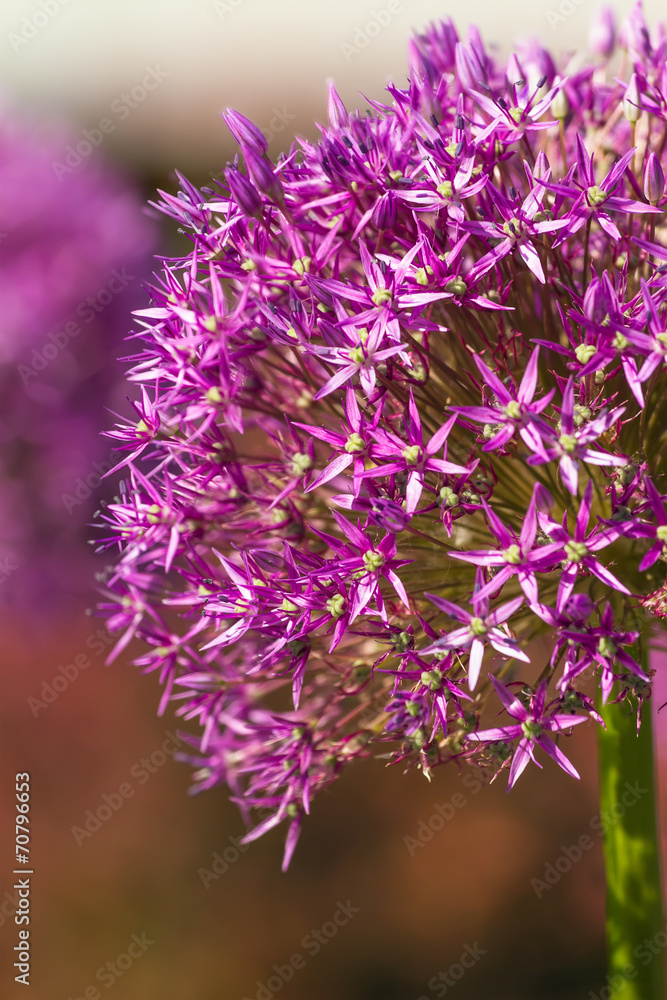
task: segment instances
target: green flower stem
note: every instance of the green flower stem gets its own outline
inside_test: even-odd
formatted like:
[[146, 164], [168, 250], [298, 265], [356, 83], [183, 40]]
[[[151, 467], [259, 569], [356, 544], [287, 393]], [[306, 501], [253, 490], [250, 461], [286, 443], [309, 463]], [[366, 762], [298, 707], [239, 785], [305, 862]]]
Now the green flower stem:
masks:
[[607, 728], [599, 732], [600, 804], [604, 823], [603, 844], [606, 874], [606, 927], [608, 958], [608, 981], [614, 1000], [665, 1000], [667, 993], [665, 978], [664, 922], [658, 829], [656, 807], [657, 776], [654, 772], [651, 702], [645, 704], [639, 736], [636, 729], [636, 702], [631, 705], [625, 700], [600, 709]]

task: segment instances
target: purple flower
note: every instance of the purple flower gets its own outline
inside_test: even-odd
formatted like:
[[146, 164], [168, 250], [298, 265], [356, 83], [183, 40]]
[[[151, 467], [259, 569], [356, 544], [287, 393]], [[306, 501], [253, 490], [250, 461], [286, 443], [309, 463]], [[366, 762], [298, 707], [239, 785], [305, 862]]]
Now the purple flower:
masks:
[[594, 555], [601, 549], [610, 545], [625, 533], [626, 527], [622, 524], [612, 527], [601, 528], [597, 525], [587, 534], [590, 515], [593, 484], [589, 481], [579, 506], [573, 537], [567, 531], [567, 516], [564, 515], [562, 526], [543, 518], [541, 522], [542, 529], [561, 546], [559, 553], [563, 558], [558, 594], [558, 609], [562, 609], [570, 597], [580, 570], [587, 570], [608, 586], [628, 595], [630, 590], [620, 581]]
[[562, 232], [554, 245], [558, 245], [579, 231], [589, 219], [594, 217], [607, 235], [615, 241], [621, 240], [621, 233], [608, 214], [609, 210], [630, 213], [656, 213], [661, 211], [653, 206], [613, 194], [623, 180], [626, 168], [634, 155], [635, 150], [629, 150], [618, 160], [600, 183], [596, 183], [593, 166], [594, 156], [589, 155], [579, 134], [576, 134], [577, 152], [577, 181], [572, 180], [567, 184], [560, 184], [541, 179], [538, 182], [551, 191], [565, 198], [574, 198], [575, 202], [570, 211], [568, 225]]
[[540, 484], [536, 484], [519, 536], [512, 530], [507, 528], [485, 501], [483, 507], [488, 522], [488, 526], [498, 543], [498, 548], [485, 550], [450, 551], [449, 557], [492, 569], [492, 578], [479, 589], [478, 599], [486, 599], [501, 588], [515, 574], [530, 604], [538, 602], [536, 571], [552, 570], [557, 563], [561, 547], [558, 543], [547, 544], [536, 543], [538, 521], [537, 506], [550, 509], [554, 500]]
[[386, 431], [377, 430], [371, 431], [374, 441], [371, 451], [371, 457], [376, 461], [386, 458], [393, 458], [393, 461], [368, 469], [360, 474], [360, 478], [373, 478], [396, 475], [398, 473], [407, 473], [407, 480], [405, 489], [406, 503], [406, 512], [411, 515], [416, 509], [423, 490], [425, 474], [430, 470], [448, 474], [465, 474], [472, 470], [454, 463], [435, 457], [444, 445], [446, 455], [446, 440], [456, 420], [455, 415], [445, 422], [431, 437], [424, 446], [421, 422], [411, 389], [408, 409], [407, 430], [407, 442]]
[[566, 487], [572, 495], [577, 495], [578, 485], [579, 462], [583, 461], [596, 465], [624, 465], [627, 461], [626, 457], [603, 452], [590, 446], [620, 418], [627, 407], [619, 407], [607, 413], [602, 414], [579, 427], [575, 424], [574, 380], [570, 377], [563, 394], [560, 432], [557, 436], [551, 429], [538, 441], [533, 438], [528, 442], [536, 453], [527, 460], [529, 464], [536, 465], [558, 459], [561, 476]]
[[518, 428], [521, 437], [530, 445], [536, 438], [532, 425], [553, 398], [556, 389], [553, 389], [538, 401], [532, 402], [537, 387], [539, 346], [533, 352], [527, 365], [518, 390], [512, 391], [489, 369], [481, 358], [475, 355], [474, 360], [486, 384], [493, 392], [496, 405], [477, 407], [452, 407], [455, 412], [461, 413], [469, 419], [489, 426], [489, 436], [483, 447], [483, 451], [491, 451], [505, 446]]
[[[429, 28], [409, 45], [410, 80], [362, 113], [347, 110], [332, 83], [319, 141], [300, 140], [272, 163], [262, 131], [234, 111], [225, 117], [241, 148], [217, 189], [197, 189], [181, 176], [179, 194], [163, 192], [158, 205], [192, 241], [189, 254], [162, 262], [131, 343], [132, 420], [122, 415], [112, 435], [125, 478], [117, 499], [99, 515], [107, 570], [103, 612], [122, 633], [117, 651], [136, 638], [149, 648], [136, 662], [160, 676], [166, 705], [202, 729], [191, 741], [198, 789], [227, 783], [254, 837], [285, 822], [287, 864], [312, 798], [358, 757], [374, 753], [424, 772], [461, 757], [510, 767], [510, 787], [540, 746], [571, 774], [577, 774], [552, 741], [586, 717], [601, 723], [592, 695], [578, 690], [580, 678], [593, 679], [604, 700], [650, 696], [651, 678], [639, 666], [636, 604], [655, 617], [666, 615], [658, 571], [667, 527], [662, 478], [667, 401], [665, 259], [655, 219], [663, 206], [661, 141], [667, 116], [663, 36], [651, 40], [637, 11], [625, 33], [632, 61], [623, 80], [609, 75], [610, 23], [606, 15], [595, 61], [568, 71], [536, 43], [526, 43], [502, 63], [491, 57], [474, 27], [462, 43], [449, 21]], [[513, 661], [518, 695], [499, 683], [479, 683], [484, 655]], [[533, 691], [522, 676], [529, 642], [544, 637], [546, 666]], [[509, 726], [478, 732], [486, 707], [499, 701], [513, 717]], [[608, 172], [598, 185], [592, 151]], [[600, 581], [609, 603], [596, 607]]]
[[478, 572], [475, 590], [472, 599], [473, 612], [472, 613], [436, 595], [425, 593], [425, 597], [456, 620], [463, 623], [465, 627], [451, 631], [420, 652], [426, 654], [441, 650], [454, 650], [459, 653], [469, 651], [468, 682], [470, 690], [474, 689], [479, 678], [486, 642], [504, 656], [530, 662], [528, 657], [520, 648], [517, 642], [512, 638], [507, 629], [500, 628], [518, 609], [523, 603], [523, 597], [514, 598], [490, 612], [488, 596], [481, 596], [480, 577]]
[[575, 716], [558, 711], [545, 705], [547, 685], [546, 681], [542, 681], [527, 705], [517, 697], [513, 696], [508, 689], [491, 675], [490, 680], [507, 713], [517, 720], [517, 724], [480, 731], [467, 735], [468, 741], [483, 742], [505, 742], [519, 738], [519, 742], [514, 752], [510, 766], [507, 787], [509, 791], [523, 772], [530, 761], [541, 767], [534, 755], [536, 745], [540, 746], [567, 773], [578, 780], [579, 773], [554, 742], [551, 734], [559, 733], [587, 720], [587, 716]]

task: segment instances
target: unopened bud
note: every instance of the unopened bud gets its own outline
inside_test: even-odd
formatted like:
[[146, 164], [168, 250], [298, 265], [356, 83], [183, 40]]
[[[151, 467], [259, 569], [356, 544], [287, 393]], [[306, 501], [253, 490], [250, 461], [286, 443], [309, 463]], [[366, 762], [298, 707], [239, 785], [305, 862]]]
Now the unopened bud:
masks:
[[641, 109], [639, 106], [639, 92], [636, 74], [633, 73], [624, 95], [623, 100], [623, 113], [625, 117], [631, 124], [635, 124], [638, 120], [641, 114]]
[[655, 152], [651, 152], [646, 162], [644, 172], [644, 193], [646, 198], [652, 205], [656, 205], [660, 201], [663, 196], [665, 187], [665, 181], [664, 174], [657, 156]]
[[555, 118], [562, 121], [566, 118], [569, 110], [569, 103], [564, 89], [562, 86], [551, 102], [550, 111]]
[[260, 129], [244, 116], [229, 107], [222, 115], [224, 120], [238, 144], [252, 150], [256, 155], [261, 156], [267, 151], [268, 143]]
[[607, 60], [611, 55], [613, 51], [615, 42], [615, 31], [613, 10], [609, 7], [603, 7], [594, 18], [591, 24], [589, 35], [589, 48], [597, 55]]

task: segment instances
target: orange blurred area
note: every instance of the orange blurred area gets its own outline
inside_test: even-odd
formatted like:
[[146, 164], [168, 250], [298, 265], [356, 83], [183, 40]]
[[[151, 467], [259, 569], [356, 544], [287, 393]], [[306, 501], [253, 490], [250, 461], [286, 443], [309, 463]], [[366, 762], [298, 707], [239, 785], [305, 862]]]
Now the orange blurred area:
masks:
[[[74, 598], [59, 621], [4, 621], [2, 814], [12, 816], [14, 772], [30, 772], [32, 798], [31, 995], [42, 1000], [107, 996], [123, 1000], [268, 1000], [269, 994], [296, 1000], [385, 1000], [445, 996], [439, 974], [459, 973], [461, 955], [471, 964], [450, 994], [463, 998], [574, 1000], [604, 985], [603, 907], [604, 881], [600, 838], [590, 824], [597, 812], [595, 733], [586, 725], [568, 740], [568, 752], [583, 778], [575, 783], [547, 761], [543, 772], [531, 768], [510, 796], [503, 780], [483, 788], [476, 772], [449, 766], [435, 770], [432, 782], [376, 760], [360, 763], [315, 804], [288, 874], [280, 874], [282, 836], [277, 831], [244, 848], [242, 821], [222, 790], [188, 798], [190, 768], [173, 760], [181, 728], [171, 712], [157, 719], [158, 686], [121, 660], [107, 668], [103, 662], [112, 641]], [[6, 998], [22, 997], [26, 991], [6, 976], [15, 939], [9, 835], [5, 839], [1, 912]], [[130, 945], [138, 956], [123, 970]]]

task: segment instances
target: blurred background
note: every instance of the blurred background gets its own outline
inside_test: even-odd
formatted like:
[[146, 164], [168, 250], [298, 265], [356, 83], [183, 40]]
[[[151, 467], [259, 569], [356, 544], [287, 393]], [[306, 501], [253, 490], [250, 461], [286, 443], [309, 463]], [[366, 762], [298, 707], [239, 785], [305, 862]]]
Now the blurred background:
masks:
[[[577, 728], [567, 747], [583, 781], [575, 783], [554, 766], [529, 770], [509, 797], [503, 781], [481, 790], [471, 776], [441, 767], [431, 782], [375, 761], [362, 763], [317, 801], [288, 874], [281, 875], [282, 830], [239, 851], [242, 822], [222, 790], [189, 799], [190, 768], [172, 760], [179, 727], [171, 712], [157, 719], [158, 685], [122, 659], [105, 668], [110, 641], [88, 610], [96, 603], [96, 560], [87, 544], [94, 510], [113, 494], [113, 481], [99, 482], [114, 460], [101, 431], [131, 409], [122, 375], [131, 310], [143, 306], [154, 253], [170, 254], [176, 233], [142, 208], [158, 187], [173, 192], [176, 168], [201, 184], [235, 153], [219, 111], [231, 105], [262, 126], [273, 155], [289, 147], [294, 134], [317, 138], [314, 122], [325, 120], [326, 78], [333, 78], [349, 108], [381, 97], [386, 80], [405, 81], [408, 33], [447, 15], [465, 35], [469, 11], [429, 0], [313, 4], [298, 0], [3, 0], [0, 13], [0, 621], [2, 632], [2, 815], [12, 818], [14, 773], [28, 771], [32, 782], [32, 999], [37, 1000], [242, 1000], [434, 1000], [582, 1000], [605, 987], [603, 922], [604, 886], [600, 838], [591, 825], [598, 811], [594, 731]], [[503, 56], [515, 37], [536, 37], [557, 56], [583, 47], [595, 7], [589, 0], [547, 0], [507, 5], [477, 0], [473, 18]], [[16, 933], [10, 833], [4, 828], [0, 889], [3, 998], [24, 996], [12, 969]], [[664, 832], [667, 710], [659, 720]], [[643, 8], [654, 25], [663, 3], [651, 0]], [[654, 706], [667, 701], [666, 670]], [[631, 4], [614, 4], [619, 21]]]

